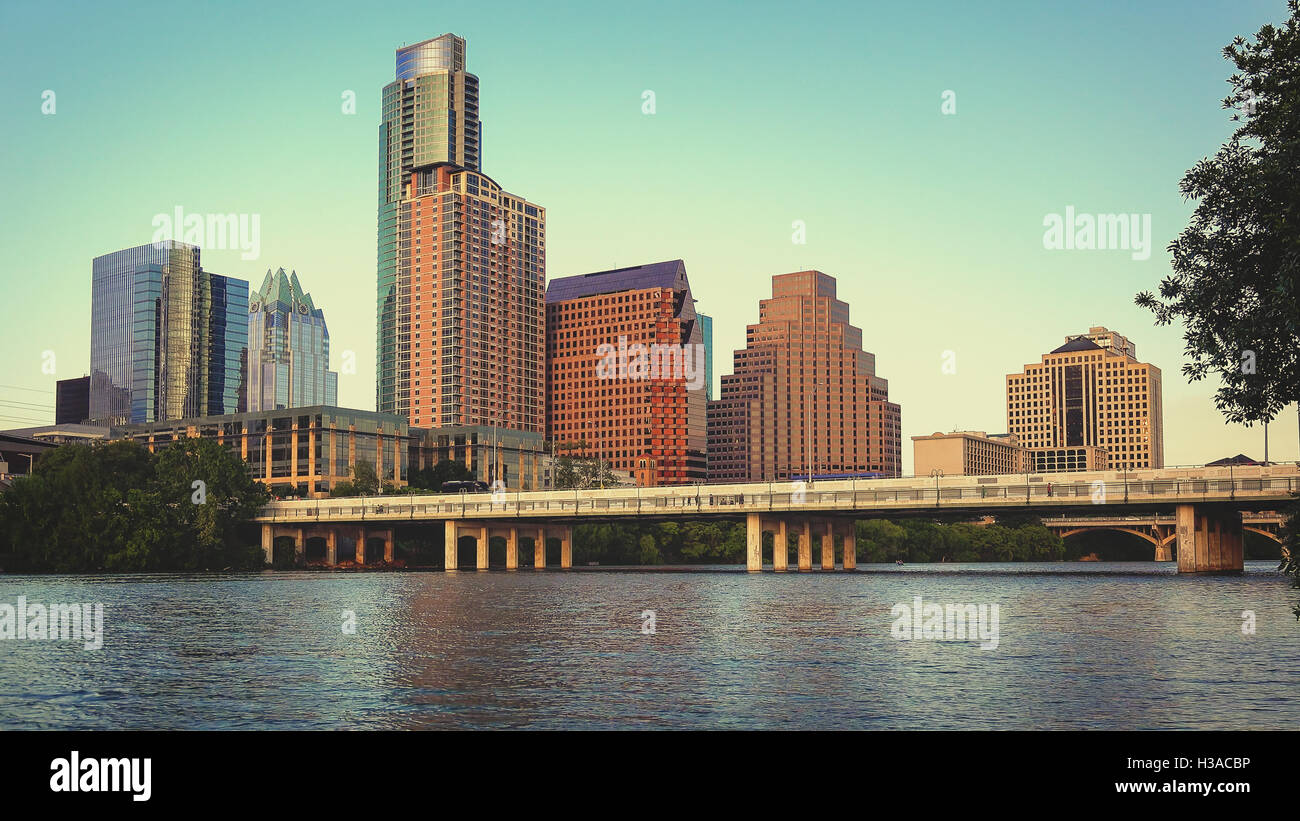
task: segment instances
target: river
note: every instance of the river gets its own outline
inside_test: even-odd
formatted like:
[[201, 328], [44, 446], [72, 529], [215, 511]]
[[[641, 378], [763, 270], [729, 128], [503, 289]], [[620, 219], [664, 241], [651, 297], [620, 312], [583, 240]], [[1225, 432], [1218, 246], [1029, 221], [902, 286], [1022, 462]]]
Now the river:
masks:
[[[1276, 562], [1255, 561], [1239, 577], [1176, 576], [1169, 562], [862, 566], [854, 573], [747, 573], [736, 567], [467, 572], [267, 572], [254, 574], [39, 576], [0, 575], [0, 603], [103, 603], [103, 645], [93, 651], [72, 640], [0, 640], [0, 729], [822, 728], [905, 729], [1291, 729], [1300, 724], [1300, 627], [1291, 611], [1300, 595], [1275, 570]], [[894, 605], [912, 606], [918, 596], [931, 603], [997, 605], [997, 647], [978, 640], [901, 640], [892, 635]], [[1245, 610], [1253, 613], [1253, 633], [1243, 632]]]

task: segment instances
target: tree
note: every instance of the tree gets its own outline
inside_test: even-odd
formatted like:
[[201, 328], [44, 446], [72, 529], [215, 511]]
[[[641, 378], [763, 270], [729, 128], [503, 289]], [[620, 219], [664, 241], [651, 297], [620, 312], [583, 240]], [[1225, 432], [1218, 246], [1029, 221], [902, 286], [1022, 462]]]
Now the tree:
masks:
[[1202, 160], [1186, 173], [1179, 187], [1185, 198], [1200, 200], [1188, 226], [1170, 246], [1173, 274], [1161, 281], [1158, 298], [1148, 291], [1137, 295], [1136, 303], [1151, 310], [1160, 326], [1181, 318], [1185, 325], [1185, 376], [1192, 382], [1217, 374], [1221, 384], [1214, 401], [1229, 423], [1271, 421], [1286, 405], [1300, 400], [1300, 70], [1300, 1], [1288, 0], [1290, 18], [1282, 28], [1264, 25], [1251, 43], [1238, 35], [1222, 52], [1238, 69], [1228, 80], [1233, 91], [1221, 103], [1241, 125], [1212, 158]]
[[425, 468], [412, 472], [409, 481], [410, 487], [428, 490], [438, 491], [446, 481], [472, 481], [477, 478], [473, 471], [460, 462], [444, 458], [431, 468]]
[[359, 495], [374, 495], [380, 490], [380, 483], [373, 464], [365, 460], [357, 460], [352, 467], [352, 477], [351, 484]]

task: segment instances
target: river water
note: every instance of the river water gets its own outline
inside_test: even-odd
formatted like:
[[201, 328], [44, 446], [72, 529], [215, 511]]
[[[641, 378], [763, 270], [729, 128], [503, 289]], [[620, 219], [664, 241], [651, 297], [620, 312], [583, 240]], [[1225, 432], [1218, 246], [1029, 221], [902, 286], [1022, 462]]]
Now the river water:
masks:
[[[209, 575], [0, 576], [0, 603], [97, 603], [104, 605], [103, 647], [88, 651], [79, 640], [0, 640], [0, 729], [819, 728], [910, 729], [1156, 728], [1293, 729], [1300, 721], [1300, 625], [1290, 610], [1300, 596], [1269, 562], [1250, 562], [1236, 577], [1176, 577], [1173, 564], [1144, 563], [862, 566], [857, 573], [747, 574], [740, 567], [571, 571], [351, 573], [276, 572]], [[936, 604], [998, 605], [997, 647], [975, 640], [900, 640], [891, 634], [895, 604], [913, 605], [917, 596]], [[1244, 611], [1253, 611], [1253, 634], [1243, 633]]]

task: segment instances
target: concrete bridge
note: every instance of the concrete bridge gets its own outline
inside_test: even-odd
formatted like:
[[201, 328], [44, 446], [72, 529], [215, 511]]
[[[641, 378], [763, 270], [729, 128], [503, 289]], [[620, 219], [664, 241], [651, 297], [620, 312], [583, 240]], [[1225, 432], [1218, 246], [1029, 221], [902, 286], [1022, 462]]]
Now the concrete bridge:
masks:
[[[1063, 538], [1085, 532], [1097, 530], [1107, 530], [1130, 533], [1150, 542], [1155, 547], [1155, 561], [1173, 561], [1173, 549], [1177, 538], [1176, 516], [1167, 514], [1152, 514], [1144, 516], [1072, 516], [1042, 517], [1042, 523]], [[1274, 511], [1241, 513], [1242, 530], [1257, 533], [1282, 544], [1281, 529], [1286, 517], [1281, 513]]]
[[446, 569], [456, 570], [458, 543], [465, 536], [476, 539], [478, 569], [487, 570], [488, 541], [494, 534], [506, 537], [506, 568], [516, 569], [521, 538], [533, 542], [535, 567], [545, 567], [545, 538], [561, 540], [561, 568], [571, 565], [573, 524], [637, 520], [744, 520], [747, 524], [747, 569], [763, 570], [763, 533], [774, 533], [773, 570], [788, 569], [791, 533], [796, 541], [798, 569], [811, 570], [812, 539], [821, 537], [821, 569], [835, 569], [835, 538], [844, 538], [845, 569], [854, 569], [852, 522], [862, 518], [933, 517], [937, 512], [974, 516], [997, 512], [1028, 512], [1043, 516], [1130, 516], [1148, 514], [1169, 516], [1177, 546], [1179, 572], [1230, 572], [1242, 570], [1242, 511], [1275, 510], [1289, 503], [1300, 488], [1300, 469], [1293, 465], [1170, 468], [1134, 471], [821, 481], [584, 490], [386, 496], [273, 502], [258, 517], [269, 562], [276, 535], [293, 535], [299, 556], [312, 535], [324, 537], [332, 564], [340, 536], [355, 540], [359, 562], [366, 560], [369, 539], [383, 538], [386, 560], [392, 561], [392, 526], [397, 522], [444, 528]]

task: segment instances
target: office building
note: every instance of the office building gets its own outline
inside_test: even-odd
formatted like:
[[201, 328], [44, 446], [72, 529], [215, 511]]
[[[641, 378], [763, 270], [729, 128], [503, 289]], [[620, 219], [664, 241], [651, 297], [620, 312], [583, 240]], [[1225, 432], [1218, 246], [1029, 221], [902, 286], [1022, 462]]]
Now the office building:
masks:
[[89, 402], [90, 376], [56, 381], [55, 425], [80, 424], [90, 418]]
[[99, 425], [119, 425], [234, 412], [244, 407], [247, 354], [248, 283], [201, 270], [199, 247], [169, 240], [98, 256], [92, 263], [91, 369], [89, 391], [89, 420]]
[[1121, 470], [1164, 467], [1161, 371], [1156, 366], [1138, 361], [1134, 344], [1103, 327], [1093, 327], [1088, 334], [1068, 337], [1063, 345], [1042, 356], [1041, 362], [1027, 365], [1023, 372], [1006, 376], [1008, 430], [1017, 436], [1023, 447], [1043, 453], [1034, 457], [1036, 466], [1045, 469], [1094, 469], [1100, 458], [1085, 448], [1104, 449], [1108, 469]]
[[802, 271], [772, 277], [772, 298], [760, 300], [759, 323], [747, 327], [746, 348], [735, 351], [733, 374], [722, 376], [720, 398], [708, 404], [709, 477], [712, 482], [741, 482], [858, 475], [899, 476], [901, 469], [901, 413], [899, 405], [888, 400], [888, 382], [876, 374], [875, 355], [862, 350], [862, 330], [849, 324], [849, 306], [836, 298], [836, 279], [818, 271]]
[[424, 428], [487, 426], [541, 434], [545, 427], [544, 353], [545, 209], [505, 190], [481, 170], [481, 125], [478, 119], [478, 79], [465, 71], [465, 41], [449, 34], [397, 50], [395, 80], [384, 88], [380, 144], [377, 324], [377, 408]]
[[1014, 434], [1000, 434], [990, 435], [982, 431], [955, 431], [950, 433], [936, 432], [928, 436], [913, 436], [914, 454], [914, 475], [921, 476], [941, 475], [946, 476], [969, 476], [1023, 473], [1030, 470], [1029, 451], [1019, 445]]
[[250, 297], [248, 321], [249, 366], [248, 411], [253, 412], [320, 405], [337, 406], [337, 373], [329, 370], [329, 334], [323, 311], [315, 306], [310, 294], [304, 291], [295, 272], [288, 274], [281, 267], [273, 274], [269, 269], [260, 289]]
[[614, 470], [630, 472], [641, 487], [701, 482], [707, 478], [706, 456], [707, 369], [702, 325], [695, 310], [684, 262], [674, 260], [554, 279], [546, 291], [548, 436], [552, 441], [586, 444], [573, 454], [608, 461]]

